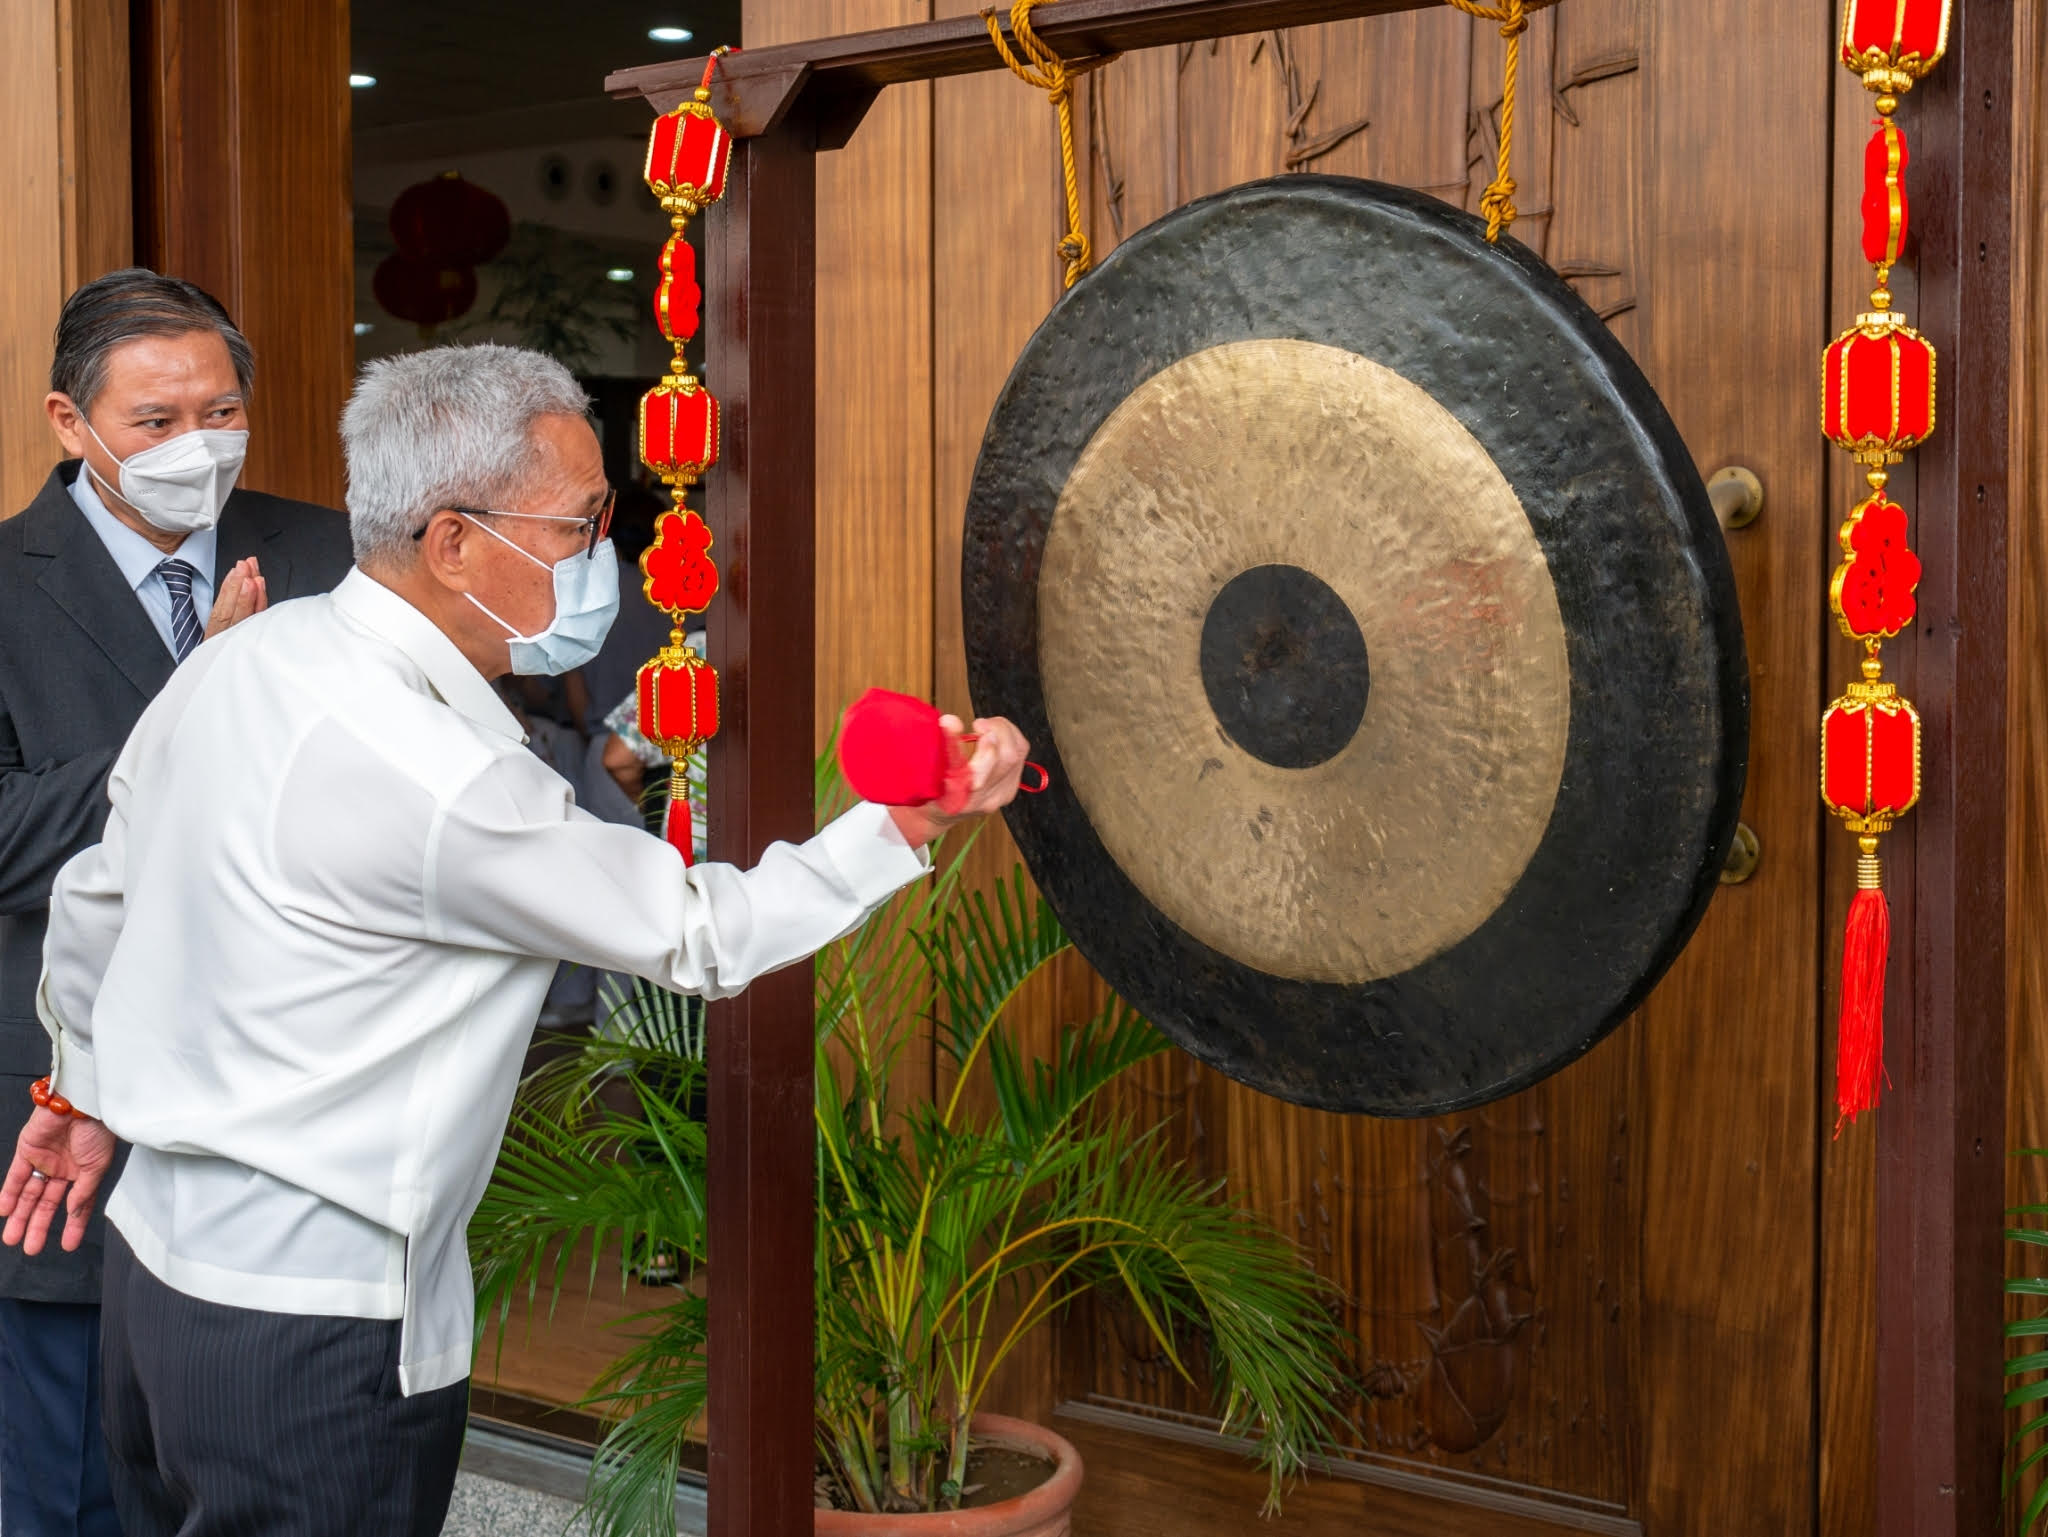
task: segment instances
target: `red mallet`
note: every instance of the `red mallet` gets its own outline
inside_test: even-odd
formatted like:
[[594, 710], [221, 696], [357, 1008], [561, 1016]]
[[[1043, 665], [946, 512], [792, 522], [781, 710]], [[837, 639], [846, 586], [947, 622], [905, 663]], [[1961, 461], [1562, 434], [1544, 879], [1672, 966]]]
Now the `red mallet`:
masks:
[[[969, 760], [954, 744], [970, 745], [977, 739], [969, 732], [949, 740], [938, 708], [913, 696], [870, 688], [846, 710], [838, 741], [838, 756], [843, 777], [861, 799], [885, 805], [908, 807], [937, 803], [948, 816], [964, 806], [971, 791]], [[1034, 764], [1039, 783], [1023, 787], [1033, 792], [1044, 789], [1049, 779], [1044, 769]]]

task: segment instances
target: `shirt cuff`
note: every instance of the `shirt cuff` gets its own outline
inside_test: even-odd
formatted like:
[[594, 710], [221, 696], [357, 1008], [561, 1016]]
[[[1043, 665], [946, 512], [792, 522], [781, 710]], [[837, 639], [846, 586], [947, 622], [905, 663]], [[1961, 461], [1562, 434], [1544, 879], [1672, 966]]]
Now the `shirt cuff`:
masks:
[[96, 1078], [96, 1065], [93, 1055], [63, 1030], [48, 997], [48, 977], [47, 972], [39, 984], [36, 999], [38, 1016], [52, 1042], [52, 1063], [49, 1079], [51, 1091], [67, 1100], [76, 1110], [95, 1119], [100, 1118]]
[[928, 850], [909, 846], [886, 806], [863, 802], [828, 825], [816, 839], [864, 908], [873, 908], [932, 867]]

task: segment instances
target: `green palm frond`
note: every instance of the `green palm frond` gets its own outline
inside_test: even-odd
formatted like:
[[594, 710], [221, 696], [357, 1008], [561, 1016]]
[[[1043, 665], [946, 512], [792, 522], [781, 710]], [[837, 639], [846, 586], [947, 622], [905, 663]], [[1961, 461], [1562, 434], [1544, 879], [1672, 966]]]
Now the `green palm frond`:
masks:
[[[2005, 1280], [2004, 1290], [2019, 1314], [2003, 1326], [2007, 1340], [2036, 1339], [2048, 1335], [2048, 1308], [2040, 1299], [2048, 1298], [2048, 1278], [2014, 1274]], [[2007, 1357], [2003, 1370], [2010, 1385], [2003, 1398], [2009, 1415], [2048, 1400], [2047, 1350], [2025, 1350]], [[2008, 1466], [2003, 1477], [2003, 1495], [2010, 1500], [2048, 1455], [2048, 1440], [2029, 1452], [2025, 1444], [2048, 1428], [2048, 1412], [2030, 1417], [2010, 1433]], [[2020, 1517], [2019, 1530], [2031, 1531], [2048, 1508], [2048, 1478], [2034, 1474], [2032, 1491]], [[2004, 1231], [2005, 1240], [2030, 1248], [2048, 1248], [2048, 1231], [2035, 1227], [2008, 1227]], [[2048, 1205], [2032, 1204], [2009, 1208], [2007, 1215], [2014, 1218], [2037, 1218], [2048, 1214]], [[2014, 1157], [2048, 1158], [2048, 1149], [2020, 1149]]]
[[[973, 1409], [1015, 1347], [1080, 1295], [1097, 1289], [1129, 1309], [1189, 1383], [1209, 1389], [1224, 1427], [1246, 1434], [1270, 1473], [1269, 1505], [1340, 1424], [1343, 1350], [1328, 1289], [1279, 1231], [1236, 1208], [1169, 1154], [1166, 1138], [1114, 1109], [1105, 1090], [1167, 1043], [1120, 998], [1061, 1031], [1049, 1059], [1029, 1058], [1003, 1026], [1013, 1001], [1071, 943], [1020, 868], [987, 894], [964, 889], [965, 840], [951, 843], [933, 875], [818, 955], [815, 1059], [817, 1453], [843, 1504], [875, 1511], [933, 1510], [958, 1503]], [[524, 1081], [498, 1169], [470, 1230], [481, 1318], [558, 1297], [579, 1254], [594, 1287], [609, 1253], [624, 1267], [652, 1244], [705, 1263], [702, 1006], [638, 983], [606, 993], [607, 1023]], [[588, 1522], [599, 1537], [672, 1532], [676, 1470], [706, 1406], [704, 1301], [678, 1288], [675, 1301], [628, 1324], [640, 1330], [586, 1401], [615, 1422], [593, 1466]], [[955, 1069], [953, 1087], [939, 1104], [897, 1080], [908, 1049], [924, 1029]], [[818, 805], [829, 810], [847, 802], [828, 753], [819, 763]], [[963, 1086], [985, 1074], [991, 1094], [966, 1095]]]

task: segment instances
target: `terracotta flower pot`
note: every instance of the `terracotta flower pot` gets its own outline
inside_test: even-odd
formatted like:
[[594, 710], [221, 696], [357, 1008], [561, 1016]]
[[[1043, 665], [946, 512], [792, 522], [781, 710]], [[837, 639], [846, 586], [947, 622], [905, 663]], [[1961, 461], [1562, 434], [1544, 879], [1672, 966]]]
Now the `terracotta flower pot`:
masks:
[[971, 1424], [975, 1440], [1034, 1454], [1054, 1462], [1047, 1481], [1026, 1493], [992, 1505], [933, 1513], [885, 1514], [820, 1509], [815, 1512], [815, 1533], [820, 1537], [1068, 1537], [1071, 1509], [1082, 1481], [1082, 1463], [1076, 1448], [1051, 1430], [1029, 1422], [991, 1414], [977, 1414]]

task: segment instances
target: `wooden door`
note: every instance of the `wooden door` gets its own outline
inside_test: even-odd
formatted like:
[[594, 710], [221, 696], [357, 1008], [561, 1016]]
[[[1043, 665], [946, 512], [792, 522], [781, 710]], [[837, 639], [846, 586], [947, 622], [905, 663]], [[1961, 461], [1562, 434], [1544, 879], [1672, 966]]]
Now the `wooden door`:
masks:
[[[1871, 1524], [1870, 1124], [1828, 1141], [1822, 955], [1840, 934], [1823, 901], [1826, 838], [1812, 788], [1823, 671], [1829, 452], [1814, 427], [1816, 356], [1849, 301], [1835, 205], [1860, 138], [1860, 91], [1832, 64], [1832, 5], [1566, 0], [1537, 16], [1523, 44], [1515, 161], [1521, 237], [1572, 280], [1647, 370], [1704, 472], [1740, 463], [1765, 485], [1763, 518], [1730, 536], [1753, 668], [1753, 754], [1745, 816], [1763, 849], [1755, 877], [1721, 892], [1687, 953], [1640, 1015], [1568, 1071], [1509, 1102], [1429, 1122], [1379, 1122], [1300, 1111], [1234, 1086], [1177, 1054], [1158, 1062], [1131, 1091], [1197, 1164], [1291, 1232], [1340, 1290], [1362, 1389], [1328, 1469], [1294, 1490], [1279, 1531], [1865, 1532]], [[820, 732], [861, 684], [930, 689], [951, 708], [966, 700], [958, 584], [961, 510], [987, 414], [1021, 345], [1058, 296], [1061, 210], [1053, 116], [1042, 94], [998, 72], [891, 89], [849, 147], [820, 162], [819, 322], [819, 404]], [[1402, 182], [1471, 208], [1490, 174], [1503, 49], [1494, 29], [1445, 10], [1127, 55], [1089, 78], [1082, 105], [1091, 235], [1098, 251], [1192, 197], [1297, 167]], [[1240, 1532], [1255, 1521], [1263, 1482], [1114, 1309], [1082, 1309], [1002, 1384], [1002, 1407], [1052, 1420], [1088, 1460], [1076, 1531], [1126, 1537]], [[969, 0], [754, 0], [745, 25], [750, 45], [968, 12]], [[1050, 1035], [1098, 986], [1076, 965], [1040, 992], [1029, 1028]], [[1005, 839], [985, 837], [974, 858], [989, 877], [1015, 860]], [[834, 580], [830, 550], [858, 557]]]
[[[1574, 1067], [1515, 1099], [1462, 1115], [1406, 1124], [1313, 1114], [1263, 1099], [1176, 1056], [1155, 1068], [1143, 1091], [1199, 1164], [1293, 1233], [1342, 1294], [1362, 1390], [1331, 1471], [1296, 1492], [1283, 1528], [1495, 1533], [1562, 1525], [1591, 1531], [1808, 1530], [1816, 1525], [1821, 1146], [1817, 1012], [1820, 837], [1810, 784], [1821, 657], [1823, 450], [1812, 419], [1814, 357], [1827, 329], [1831, 67], [1827, 8], [1571, 0], [1539, 17], [1522, 46], [1515, 232], [1574, 282], [1646, 368], [1705, 472], [1745, 464], [1768, 488], [1766, 517], [1731, 537], [1753, 664], [1755, 744], [1745, 816], [1765, 852], [1756, 876], [1719, 897], [1689, 950], [1641, 1015]], [[1446, 12], [1206, 44], [1122, 61], [1093, 83], [1098, 233], [1130, 229], [1179, 202], [1248, 178], [1308, 167], [1405, 183], [1473, 207], [1491, 168], [1502, 50], [1491, 30]], [[1126, 1534], [1236, 1529], [1255, 1501], [1256, 1479], [1227, 1458], [1193, 1398], [1107, 1306], [1071, 1324], [1059, 1358], [1057, 1419], [1090, 1458], [1084, 1528]]]

